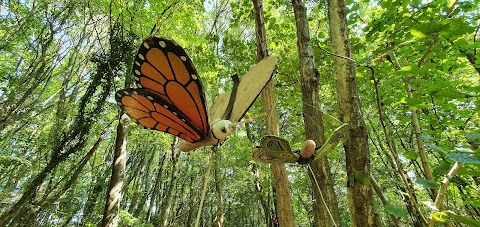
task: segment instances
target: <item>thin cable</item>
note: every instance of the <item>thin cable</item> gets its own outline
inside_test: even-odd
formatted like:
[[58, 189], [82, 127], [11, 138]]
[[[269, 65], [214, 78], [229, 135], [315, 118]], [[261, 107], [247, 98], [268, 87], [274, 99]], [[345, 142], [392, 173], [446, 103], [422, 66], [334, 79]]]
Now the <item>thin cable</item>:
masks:
[[313, 177], [314, 180], [321, 197], [323, 203], [333, 223], [335, 227], [337, 227], [337, 226], [334, 219], [332, 214], [331, 214], [330, 210], [327, 205], [323, 196], [323, 194], [321, 190], [320, 189], [318, 182], [312, 169], [311, 168], [310, 163], [308, 163], [308, 168]]

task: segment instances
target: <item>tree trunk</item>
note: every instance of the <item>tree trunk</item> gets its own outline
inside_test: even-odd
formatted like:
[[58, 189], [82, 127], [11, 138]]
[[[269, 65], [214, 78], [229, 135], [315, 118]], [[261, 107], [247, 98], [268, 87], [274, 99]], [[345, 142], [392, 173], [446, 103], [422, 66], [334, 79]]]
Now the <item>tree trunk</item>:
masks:
[[[143, 183], [142, 181], [142, 177], [144, 173], [145, 162], [147, 158], [148, 154], [148, 150], [141, 149], [140, 154], [140, 159], [138, 164], [136, 165], [132, 164], [131, 166], [136, 166], [136, 173], [132, 176], [134, 180], [133, 179], [133, 184], [132, 186], [133, 190], [133, 194], [131, 195], [131, 199], [129, 208], [128, 209], [129, 213], [134, 213], [140, 197], [142, 193], [142, 189], [141, 188]], [[127, 184], [125, 188], [130, 188]], [[131, 170], [131, 168], [128, 169]]]
[[[155, 203], [156, 205], [156, 198], [158, 198], [158, 195], [161, 178], [165, 162], [167, 156], [165, 152], [162, 156], [162, 157], [159, 162], [156, 179], [155, 182], [154, 188], [150, 198], [150, 205], [147, 214], [147, 222], [150, 222], [151, 219], [152, 209], [154, 205]], [[157, 205], [156, 207], [157, 211], [159, 208]]]
[[[294, 226], [293, 212], [291, 202], [289, 182], [288, 184], [286, 169], [284, 164], [271, 164], [271, 169], [274, 179], [274, 183], [276, 192], [278, 221], [281, 227], [289, 227]], [[266, 123], [267, 133], [270, 135], [279, 135], [278, 115], [275, 106], [275, 97], [273, 84], [271, 80], [263, 90], [261, 94], [262, 102], [264, 110], [267, 114]], [[257, 46], [257, 63], [267, 56], [268, 56], [267, 50], [266, 41], [262, 0], [253, 0], [253, 3], [255, 10], [256, 40]]]
[[[434, 176], [433, 178], [433, 173], [428, 162], [428, 159], [423, 141], [421, 138], [422, 132], [421, 133], [419, 118], [416, 110], [414, 109], [410, 109], [411, 113], [412, 123], [418, 149], [418, 151], [421, 161], [422, 166], [426, 180], [433, 182], [435, 181]], [[410, 84], [410, 77], [406, 78], [404, 78], [404, 82], [407, 95], [408, 98], [413, 98], [412, 89], [411, 85]], [[433, 200], [437, 194], [438, 193], [436, 189], [432, 188], [430, 190], [430, 195], [432, 199]]]
[[118, 226], [118, 215], [120, 208], [120, 204], [125, 174], [126, 162], [127, 130], [129, 122], [129, 118], [124, 111], [120, 111], [120, 115], [119, 122], [117, 128], [117, 135], [115, 143], [115, 147], [114, 156], [112, 167], [112, 173], [105, 204], [102, 222], [101, 225], [103, 227], [107, 226], [112, 227]]
[[152, 183], [149, 178], [150, 178], [150, 171], [152, 163], [155, 157], [156, 152], [152, 150], [149, 151], [151, 152], [149, 152], [151, 156], [148, 160], [147, 162], [145, 174], [143, 174], [143, 180], [144, 184], [143, 185], [143, 189], [141, 189], [141, 195], [139, 201], [135, 207], [133, 214], [135, 217], [139, 217], [142, 211], [144, 210], [145, 206], [149, 193], [150, 184]]
[[264, 217], [266, 226], [272, 226], [272, 221], [270, 218], [270, 213], [269, 208], [267, 202], [263, 196], [262, 194], [263, 190], [260, 182], [259, 175], [256, 163], [253, 163], [252, 166], [253, 182], [255, 187], [255, 191], [257, 195], [257, 197], [260, 203], [264, 213]]
[[177, 137], [175, 137], [173, 142], [172, 145], [172, 166], [170, 183], [168, 188], [164, 196], [166, 199], [165, 203], [163, 204], [162, 211], [160, 215], [160, 223], [162, 223], [162, 226], [168, 226], [168, 216], [170, 212], [172, 204], [173, 198], [173, 193], [176, 183], [177, 179], [178, 165], [178, 158], [180, 153], [175, 151], [174, 145], [177, 141]]
[[[352, 226], [379, 226], [380, 224], [378, 217], [373, 205], [372, 188], [365, 182], [370, 174], [370, 160], [368, 144], [368, 136], [365, 123], [362, 116], [356, 81], [355, 71], [353, 62], [340, 57], [334, 57], [334, 61], [336, 66], [336, 74], [337, 96], [339, 108], [340, 120], [345, 123], [349, 124], [348, 129], [344, 136], [344, 148], [346, 153], [347, 181], [347, 192], [350, 215], [350, 219]], [[337, 56], [345, 56], [351, 59], [350, 43], [346, 18], [346, 8], [344, 0], [328, 0], [328, 6], [330, 33], [333, 53]]]
[[[314, 140], [318, 147], [325, 143], [323, 120], [323, 115], [320, 110], [318, 90], [319, 73], [315, 65], [315, 61], [309, 34], [308, 22], [306, 9], [303, 0], [292, 0], [296, 23], [297, 37], [297, 44], [301, 78], [302, 102], [303, 114], [306, 139]], [[331, 176], [329, 163], [327, 157], [325, 156], [309, 164], [312, 171], [307, 171], [312, 182], [315, 199], [313, 212], [315, 219], [315, 226], [340, 226], [340, 217], [337, 200], [332, 181]], [[316, 182], [318, 182], [318, 188]]]
[[214, 170], [215, 189], [217, 201], [216, 200], [217, 205], [217, 209], [214, 222], [214, 227], [222, 227], [224, 222], [224, 210], [223, 205], [222, 186], [221, 171], [220, 167], [221, 157], [220, 151], [218, 149], [215, 153], [213, 170]]
[[[251, 168], [252, 173], [254, 188], [255, 192], [263, 210], [265, 222], [266, 226], [272, 226], [272, 221], [270, 217], [270, 214], [268, 200], [264, 198], [265, 197], [261, 194], [263, 193], [263, 189], [261, 183], [258, 169], [256, 163], [252, 163], [252, 170]], [[245, 124], [246, 129], [246, 133], [248, 138], [253, 145], [254, 143], [254, 139], [253, 139], [251, 127], [247, 124], [246, 126]]]
[[[383, 191], [381, 187], [377, 182], [375, 178], [374, 178], [372, 174], [370, 174], [369, 179], [371, 183], [373, 188], [383, 205], [384, 206], [386, 206], [390, 204], [390, 202], [389, 200]], [[388, 214], [392, 222], [392, 225], [396, 227], [397, 227], [401, 226], [399, 225], [400, 221], [398, 217], [397, 217], [392, 214]]]

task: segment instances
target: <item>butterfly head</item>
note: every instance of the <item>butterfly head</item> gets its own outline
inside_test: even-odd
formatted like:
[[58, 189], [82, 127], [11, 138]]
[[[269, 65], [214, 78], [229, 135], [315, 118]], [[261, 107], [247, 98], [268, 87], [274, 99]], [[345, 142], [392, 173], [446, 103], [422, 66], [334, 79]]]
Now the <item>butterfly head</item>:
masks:
[[215, 138], [223, 142], [233, 131], [234, 128], [232, 126], [231, 128], [232, 122], [228, 120], [216, 120], [212, 125], [212, 133]]

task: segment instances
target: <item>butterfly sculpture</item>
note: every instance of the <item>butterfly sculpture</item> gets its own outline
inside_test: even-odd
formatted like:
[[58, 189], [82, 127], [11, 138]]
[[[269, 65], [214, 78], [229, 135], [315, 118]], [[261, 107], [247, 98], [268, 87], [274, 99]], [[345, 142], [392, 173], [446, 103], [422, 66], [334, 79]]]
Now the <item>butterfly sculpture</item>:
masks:
[[301, 150], [293, 151], [290, 147], [289, 142], [283, 138], [276, 136], [266, 136], [261, 139], [260, 146], [251, 154], [254, 160], [265, 163], [294, 163], [305, 164], [317, 159], [325, 155], [336, 147], [342, 135], [346, 128], [347, 124], [343, 124], [336, 129], [334, 131], [327, 140], [323, 146], [319, 148], [315, 148], [315, 144], [314, 141], [310, 140], [305, 141]]
[[[232, 93], [228, 92], [219, 96], [211, 107], [210, 115], [207, 114], [204, 90], [201, 80], [191, 59], [183, 48], [170, 39], [155, 37], [149, 37], [143, 41], [135, 59], [132, 70], [136, 83], [137, 88], [127, 88], [116, 92], [116, 101], [125, 111], [129, 117], [142, 127], [168, 133], [179, 137], [183, 140], [179, 145], [181, 151], [189, 151], [201, 146], [214, 145], [221, 143], [231, 134], [236, 125], [253, 103], [273, 75], [276, 65], [276, 58], [268, 57], [261, 61], [240, 80]], [[210, 123], [209, 119], [214, 119]]]

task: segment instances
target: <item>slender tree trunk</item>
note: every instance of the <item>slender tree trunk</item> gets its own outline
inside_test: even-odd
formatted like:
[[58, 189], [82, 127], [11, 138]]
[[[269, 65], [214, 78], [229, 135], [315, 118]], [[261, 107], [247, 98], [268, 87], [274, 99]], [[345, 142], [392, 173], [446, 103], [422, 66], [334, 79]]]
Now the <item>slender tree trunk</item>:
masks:
[[156, 152], [152, 150], [149, 151], [151, 152], [149, 152], [151, 156], [148, 160], [147, 162], [146, 171], [144, 175], [143, 176], [143, 183], [144, 181], [143, 187], [140, 191], [140, 197], [139, 201], [135, 207], [133, 214], [136, 217], [140, 216], [140, 213], [144, 210], [147, 198], [149, 194], [150, 183], [151, 184], [152, 183], [149, 179], [150, 175], [150, 171], [152, 163], [155, 157]]
[[[318, 90], [319, 77], [319, 73], [316, 67], [311, 43], [309, 35], [308, 20], [304, 0], [292, 0], [296, 23], [297, 39], [297, 44], [301, 79], [302, 101], [303, 114], [306, 139], [313, 139], [318, 147], [325, 143], [323, 120], [323, 115], [320, 110]], [[316, 226], [340, 226], [340, 217], [337, 200], [331, 177], [329, 162], [326, 156], [309, 164], [312, 171], [307, 171], [312, 182], [315, 199], [313, 212]]]
[[[419, 119], [417, 112], [415, 109], [411, 109], [411, 114], [412, 122], [419, 154], [421, 161], [422, 167], [424, 171], [425, 178], [429, 181], [434, 182], [434, 179], [432, 171], [428, 162], [428, 159], [423, 141], [421, 138], [422, 133], [421, 131]], [[410, 84], [410, 78], [404, 78], [404, 82], [407, 95], [408, 98], [413, 98], [412, 88]], [[431, 194], [430, 195], [432, 199], [437, 195], [437, 190], [432, 188], [433, 189], [430, 189]]]
[[120, 203], [122, 195], [122, 192], [125, 175], [126, 162], [127, 130], [129, 122], [129, 118], [123, 110], [119, 112], [120, 114], [119, 122], [117, 128], [117, 136], [116, 136], [114, 156], [112, 167], [112, 173], [105, 204], [102, 222], [101, 225], [103, 227], [107, 226], [110, 227], [114, 227], [118, 226], [118, 215], [120, 208]]
[[162, 226], [168, 226], [168, 217], [171, 209], [173, 198], [173, 192], [176, 185], [177, 180], [178, 166], [178, 158], [180, 153], [179, 152], [175, 152], [174, 144], [176, 143], [177, 137], [175, 137], [173, 142], [172, 145], [172, 166], [170, 183], [168, 188], [165, 194], [166, 201], [163, 205], [161, 214], [160, 215], [160, 223], [162, 223]]
[[[270, 217], [270, 214], [268, 200], [264, 198], [263, 194], [262, 196], [263, 191], [258, 170], [257, 165], [256, 163], [252, 163], [252, 173], [254, 188], [256, 194], [259, 202], [260, 202], [264, 215], [265, 222], [266, 226], [272, 226], [272, 221]], [[253, 145], [254, 143], [251, 127], [248, 125], [246, 125], [246, 133], [248, 138]], [[231, 221], [230, 218], [229, 221]]]
[[103, 174], [96, 178], [96, 181], [94, 186], [90, 191], [89, 189], [90, 193], [89, 195], [83, 211], [82, 218], [82, 222], [81, 226], [84, 226], [89, 223], [90, 219], [92, 218], [95, 211], [95, 207], [98, 196], [102, 193], [105, 186], [104, 181]]
[[[280, 226], [285, 227], [289, 227], [294, 226], [293, 211], [291, 203], [290, 189], [287, 177], [286, 169], [284, 164], [271, 164], [271, 168], [276, 192], [278, 218]], [[275, 106], [275, 97], [273, 84], [271, 80], [265, 87], [261, 94], [264, 110], [267, 114], [266, 125], [268, 135], [279, 135], [278, 115]], [[268, 56], [267, 50], [264, 21], [262, 0], [253, 0], [253, 4], [255, 9], [256, 38], [257, 44], [257, 62]]]
[[272, 226], [272, 221], [270, 218], [270, 213], [268, 205], [265, 199], [262, 194], [263, 190], [261, 186], [261, 181], [260, 183], [259, 175], [257, 167], [257, 164], [253, 163], [252, 167], [253, 181], [255, 187], [255, 191], [264, 213], [264, 217], [266, 226]]
[[[165, 152], [162, 156], [162, 157], [159, 162], [156, 178], [154, 188], [150, 198], [150, 204], [149, 208], [147, 212], [147, 222], [150, 222], [152, 211], [153, 206], [156, 204], [156, 198], [158, 198], [159, 188], [161, 180], [161, 178], [165, 162], [167, 156]], [[157, 211], [159, 208], [157, 205], [156, 207]]]
[[[131, 213], [133, 213], [136, 207], [140, 197], [142, 193], [142, 189], [141, 188], [143, 183], [142, 181], [142, 177], [144, 173], [145, 162], [147, 159], [148, 155], [148, 151], [142, 149], [141, 154], [140, 161], [138, 165], [135, 165], [137, 169], [136, 174], [132, 176], [134, 179], [132, 187], [133, 187], [133, 195], [131, 195], [131, 201], [128, 210]], [[130, 188], [127, 185], [126, 188]]]
[[220, 151], [218, 149], [215, 153], [213, 170], [214, 172], [214, 176], [215, 186], [217, 209], [214, 222], [214, 227], [222, 227], [224, 222], [224, 210], [223, 205], [222, 186], [221, 171], [220, 167], [221, 157]]
[[[390, 204], [390, 202], [389, 200], [384, 193], [380, 186], [375, 179], [372, 174], [370, 174], [369, 179], [371, 183], [373, 188], [383, 205], [386, 206]], [[395, 216], [391, 214], [388, 214], [392, 222], [392, 225], [396, 227], [399, 227], [400, 220]]]
[[[423, 220], [422, 215], [413, 189], [412, 188], [406, 173], [398, 156], [398, 153], [394, 144], [393, 140], [391, 140], [385, 124], [384, 115], [382, 109], [381, 101], [379, 93], [379, 83], [375, 75], [373, 68], [370, 68], [372, 72], [372, 77], [375, 90], [375, 98], [377, 102], [378, 118], [384, 134], [385, 142], [392, 155], [391, 158], [387, 156], [390, 164], [394, 170], [396, 166], [397, 172], [404, 184], [407, 191], [408, 197], [403, 197], [405, 201], [410, 200], [406, 204], [407, 207], [412, 219], [412, 222], [416, 224], [417, 226], [420, 225], [418, 221]], [[392, 159], [394, 160], [395, 165], [393, 164]], [[376, 182], [372, 182], [373, 184]]]
[[188, 214], [186, 219], [185, 226], [190, 226], [193, 222], [193, 218], [194, 216], [197, 212], [198, 211], [193, 208], [197, 206], [197, 196], [194, 196], [196, 193], [198, 196], [202, 193], [198, 193], [198, 191], [194, 189], [198, 188], [193, 186], [195, 185], [193, 183], [195, 179], [193, 173], [190, 179], [190, 191], [189, 196], [190, 200], [188, 201], [188, 205], [189, 209], [188, 210]]
[[[336, 69], [337, 96], [341, 121], [349, 124], [348, 129], [344, 136], [344, 148], [346, 153], [347, 181], [347, 192], [350, 215], [350, 219], [352, 226], [379, 226], [380, 224], [378, 217], [373, 205], [372, 189], [370, 185], [363, 183], [370, 174], [370, 160], [368, 144], [368, 136], [365, 123], [362, 116], [356, 81], [354, 63], [344, 58], [334, 57]], [[328, 7], [330, 31], [333, 53], [338, 56], [345, 56], [351, 59], [350, 43], [346, 19], [346, 8], [344, 0], [328, 0]]]

